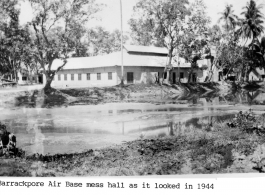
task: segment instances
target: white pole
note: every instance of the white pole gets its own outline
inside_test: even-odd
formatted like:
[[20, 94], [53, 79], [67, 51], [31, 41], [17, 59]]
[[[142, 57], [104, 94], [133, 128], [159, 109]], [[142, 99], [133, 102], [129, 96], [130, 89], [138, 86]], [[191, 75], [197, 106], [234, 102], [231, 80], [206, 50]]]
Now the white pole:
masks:
[[123, 27], [122, 20], [123, 22], [122, 17], [122, 0], [120, 0], [120, 6], [121, 22], [121, 84], [123, 87], [124, 81], [124, 74], [123, 59]]

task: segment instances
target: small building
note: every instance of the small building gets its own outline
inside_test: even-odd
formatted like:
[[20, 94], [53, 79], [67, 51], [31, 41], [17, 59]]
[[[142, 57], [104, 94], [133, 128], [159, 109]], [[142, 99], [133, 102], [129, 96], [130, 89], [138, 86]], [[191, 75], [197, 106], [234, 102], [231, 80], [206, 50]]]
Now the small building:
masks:
[[17, 72], [17, 81], [19, 85], [37, 84], [42, 84], [43, 82], [43, 75], [41, 73], [37, 74], [33, 72], [25, 70], [26, 69], [23, 69]]
[[264, 81], [265, 77], [265, 72], [264, 68], [261, 68], [257, 67], [257, 68], [252, 70], [249, 75], [249, 81]]
[[[120, 84], [121, 80], [121, 51], [110, 54], [90, 57], [86, 57], [68, 58], [65, 66], [56, 74], [52, 83], [52, 87], [64, 88], [67, 87], [83, 87], [106, 86], [112, 86]], [[124, 83], [127, 84], [154, 83], [163, 77], [164, 69], [168, 59], [168, 52], [166, 48], [125, 45], [123, 49], [123, 53]], [[179, 79], [183, 82], [187, 82], [189, 71], [191, 67], [190, 63], [186, 63], [184, 59], [181, 58], [178, 63], [172, 60], [173, 69], [172, 74], [173, 83], [177, 82]], [[205, 75], [202, 69], [193, 71], [192, 80], [195, 82], [203, 82]], [[61, 60], [55, 60], [52, 66], [53, 71], [63, 63]], [[45, 75], [43, 79], [45, 85]]]

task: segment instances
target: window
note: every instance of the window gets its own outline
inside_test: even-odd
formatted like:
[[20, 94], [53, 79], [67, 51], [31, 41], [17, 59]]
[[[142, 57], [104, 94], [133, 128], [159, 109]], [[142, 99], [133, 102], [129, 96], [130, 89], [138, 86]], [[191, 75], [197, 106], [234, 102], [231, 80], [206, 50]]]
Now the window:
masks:
[[61, 75], [59, 73], [58, 78], [59, 82], [61, 79]]
[[127, 72], [127, 83], [133, 83], [134, 81], [134, 79], [133, 72]]
[[180, 72], [180, 79], [183, 79], [184, 77], [184, 72]]
[[81, 80], [81, 74], [78, 74], [78, 80]]
[[64, 79], [66, 82], [67, 78], [67, 74], [64, 74]]
[[101, 73], [97, 73], [97, 80], [101, 80]]
[[26, 81], [27, 79], [27, 77], [23, 76], [22, 79], [22, 81]]
[[193, 73], [192, 76], [192, 82], [197, 82], [197, 77], [196, 73]]
[[112, 72], [108, 72], [108, 80], [112, 80]]
[[74, 80], [74, 74], [71, 74], [71, 80]]
[[87, 80], [90, 80], [90, 73], [87, 73]]

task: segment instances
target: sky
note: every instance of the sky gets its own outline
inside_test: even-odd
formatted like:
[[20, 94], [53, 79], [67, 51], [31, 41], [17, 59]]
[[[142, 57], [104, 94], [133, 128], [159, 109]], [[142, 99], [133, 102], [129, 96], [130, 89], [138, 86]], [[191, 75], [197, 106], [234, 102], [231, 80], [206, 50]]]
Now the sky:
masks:
[[[97, 14], [97, 19], [92, 20], [89, 25], [89, 27], [98, 26], [102, 26], [106, 29], [110, 31], [121, 28], [120, 17], [120, 0], [95, 0], [99, 3], [103, 3], [107, 5], [102, 11]], [[207, 14], [211, 19], [211, 25], [217, 24], [220, 17], [219, 13], [224, 10], [226, 4], [232, 4], [235, 11], [235, 14], [239, 16], [242, 11], [242, 8], [246, 5], [249, 0], [204, 0], [207, 8], [206, 10]], [[131, 17], [133, 13], [133, 7], [137, 2], [139, 0], [122, 0], [123, 16], [123, 28], [125, 32], [129, 32], [130, 28], [128, 22]], [[21, 4], [21, 15], [20, 17], [21, 23], [29, 22], [32, 16], [30, 7], [29, 3], [25, 2]], [[265, 0], [256, 0], [257, 4], [263, 4], [263, 10], [262, 10], [265, 16]]]

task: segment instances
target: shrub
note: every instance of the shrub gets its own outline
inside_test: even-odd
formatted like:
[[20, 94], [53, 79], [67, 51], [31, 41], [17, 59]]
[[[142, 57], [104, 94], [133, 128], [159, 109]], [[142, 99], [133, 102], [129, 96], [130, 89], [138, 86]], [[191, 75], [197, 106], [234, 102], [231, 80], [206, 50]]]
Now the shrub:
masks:
[[260, 116], [255, 116], [251, 109], [250, 110], [244, 113], [241, 111], [233, 118], [231, 122], [227, 123], [227, 126], [233, 128], [238, 128], [243, 131], [247, 133], [256, 133], [259, 135], [265, 134], [264, 121], [264, 114]]

